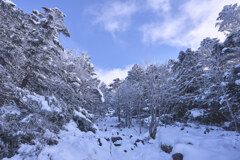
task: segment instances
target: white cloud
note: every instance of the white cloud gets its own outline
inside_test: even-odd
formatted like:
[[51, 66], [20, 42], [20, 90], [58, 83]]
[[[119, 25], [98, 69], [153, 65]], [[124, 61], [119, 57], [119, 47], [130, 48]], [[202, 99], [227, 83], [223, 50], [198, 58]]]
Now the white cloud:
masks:
[[105, 5], [95, 12], [96, 18], [94, 22], [95, 24], [99, 24], [107, 31], [112, 33], [113, 34], [116, 32], [120, 32], [124, 31], [128, 28], [131, 23], [131, 17], [137, 10], [136, 4], [132, 2], [122, 2], [114, 1], [116, 2], [109, 3]]
[[126, 78], [127, 75], [129, 70], [133, 67], [131, 66], [126, 66], [125, 68], [121, 69], [122, 68], [117, 68], [109, 70], [105, 70], [97, 68], [96, 71], [97, 74], [99, 79], [104, 82], [108, 85], [114, 80], [112, 79], [118, 78], [122, 79]]
[[146, 0], [147, 4], [154, 10], [158, 12], [160, 11], [164, 12], [168, 12], [171, 8], [170, 4], [170, 0]]
[[218, 13], [222, 10], [223, 6], [228, 4], [239, 3], [239, 0], [217, 0], [219, 1], [213, 0], [189, 0], [179, 7], [179, 12], [173, 12], [169, 17], [169, 14], [163, 15], [163, 21], [159, 22], [151, 22], [153, 23], [143, 25], [140, 30], [142, 31], [143, 35], [143, 41], [146, 43], [162, 43], [174, 46], [178, 46], [191, 47], [195, 49], [199, 46], [201, 40], [207, 37], [211, 37], [213, 38], [217, 37], [221, 40], [225, 39], [223, 33], [218, 32], [218, 30], [215, 26], [216, 22], [216, 18], [218, 17]]

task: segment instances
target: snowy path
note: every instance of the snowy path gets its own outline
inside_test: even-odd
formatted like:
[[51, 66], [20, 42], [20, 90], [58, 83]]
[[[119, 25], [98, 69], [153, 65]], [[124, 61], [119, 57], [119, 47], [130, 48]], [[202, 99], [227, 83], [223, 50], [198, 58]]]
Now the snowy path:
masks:
[[[96, 135], [90, 132], [85, 133], [78, 130], [74, 122], [69, 123], [66, 127], [69, 131], [62, 131], [59, 136], [61, 138], [58, 144], [54, 146], [46, 146], [42, 151], [38, 157], [39, 160], [172, 160], [171, 156], [174, 153], [182, 153], [184, 156], [184, 160], [240, 160], [240, 137], [233, 132], [228, 132], [216, 127], [210, 127], [210, 132], [205, 134], [204, 133], [206, 126], [199, 126], [192, 124], [190, 126], [182, 128], [184, 124], [177, 123], [176, 126], [167, 126], [167, 128], [161, 127], [159, 129], [156, 140], [147, 139], [148, 135], [146, 128], [143, 134], [139, 135], [137, 128], [133, 129], [125, 128], [121, 129], [114, 127], [117, 123], [117, 119], [108, 117], [96, 123], [99, 129]], [[114, 146], [107, 138], [118, 137], [122, 137], [121, 146]], [[173, 150], [170, 154], [163, 152], [160, 147], [162, 143], [173, 146]], [[144, 145], [140, 142], [135, 145], [137, 139], [141, 140], [145, 139]], [[16, 156], [11, 159], [19, 160], [22, 158]], [[29, 150], [27, 146], [20, 148], [23, 150]], [[99, 144], [100, 141], [101, 147]]]

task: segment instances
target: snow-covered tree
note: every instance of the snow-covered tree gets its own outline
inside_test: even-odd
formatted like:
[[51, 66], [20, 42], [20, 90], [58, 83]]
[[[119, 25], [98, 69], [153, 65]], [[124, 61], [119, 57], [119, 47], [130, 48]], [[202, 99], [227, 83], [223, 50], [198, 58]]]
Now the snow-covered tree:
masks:
[[143, 97], [143, 84], [145, 80], [144, 78], [145, 74], [145, 72], [143, 68], [139, 65], [135, 64], [132, 68], [128, 73], [128, 75], [126, 79], [131, 86], [134, 87], [135, 91], [135, 96], [133, 100], [133, 114], [137, 114], [138, 121], [139, 125], [139, 131], [141, 134], [141, 122], [142, 124], [141, 117], [141, 111], [144, 106]]
[[224, 6], [223, 10], [219, 13], [219, 17], [216, 19], [219, 21], [221, 21], [216, 24], [216, 26], [219, 26], [219, 31], [223, 32], [228, 35], [228, 34], [236, 32], [240, 30], [240, 5], [239, 7], [237, 3], [233, 5], [231, 5], [233, 4]]
[[[25, 14], [22, 10], [14, 8], [12, 1], [0, 0], [0, 82], [0, 155], [0, 159], [13, 156], [18, 150], [22, 143], [31, 145], [36, 144], [38, 149], [24, 156], [32, 156], [37, 155], [45, 144], [53, 145], [58, 143], [57, 135], [64, 125], [70, 121], [74, 121], [80, 130], [95, 132], [96, 129], [91, 121], [92, 117], [84, 107], [88, 109], [88, 105], [95, 108], [101, 101], [101, 95], [98, 89], [99, 80], [94, 77], [94, 66], [90, 63], [90, 59], [85, 55], [78, 57], [72, 55], [62, 47], [58, 41], [58, 37], [60, 33], [70, 36], [66, 27], [63, 23], [64, 14], [57, 9], [44, 8], [44, 12], [35, 11], [31, 14]], [[49, 132], [54, 136], [46, 137], [46, 132]]]
[[183, 116], [187, 110], [192, 108], [198, 103], [197, 100], [198, 100], [197, 96], [198, 96], [200, 92], [200, 88], [202, 87], [203, 80], [201, 76], [203, 70], [202, 66], [199, 62], [199, 56], [194, 52], [190, 49], [187, 49], [185, 52], [181, 51], [178, 57], [178, 61], [173, 64], [172, 69], [174, 73], [174, 81], [173, 85], [177, 86], [176, 87], [175, 95], [177, 95], [177, 97], [173, 98], [177, 104], [174, 107], [172, 111], [176, 112], [175, 113], [176, 118], [179, 118]]
[[121, 107], [120, 102], [119, 89], [122, 83], [122, 81], [118, 78], [114, 79], [113, 82], [108, 86], [110, 86], [112, 91], [115, 93], [114, 100], [113, 100], [115, 105], [117, 116], [118, 114], [118, 121], [121, 122]]
[[[234, 122], [236, 131], [240, 131], [238, 129], [238, 123], [237, 116], [234, 112], [233, 109], [233, 105], [237, 105], [233, 99], [235, 98], [230, 98], [229, 95], [231, 95], [231, 84], [227, 85], [228, 83], [232, 83], [231, 80], [234, 76], [234, 74], [229, 74], [232, 76], [227, 76], [229, 72], [231, 73], [234, 69], [236, 65], [240, 63], [239, 41], [240, 31], [237, 32], [233, 33], [227, 37], [227, 39], [222, 43], [218, 44], [214, 46], [213, 55], [213, 62], [214, 66], [213, 66], [212, 70], [217, 81], [219, 85], [219, 92], [221, 95], [221, 99], [220, 103], [222, 104], [223, 108], [227, 107], [230, 114]], [[232, 90], [232, 92], [237, 92], [233, 90]], [[228, 81], [230, 82], [226, 82], [226, 80]]]

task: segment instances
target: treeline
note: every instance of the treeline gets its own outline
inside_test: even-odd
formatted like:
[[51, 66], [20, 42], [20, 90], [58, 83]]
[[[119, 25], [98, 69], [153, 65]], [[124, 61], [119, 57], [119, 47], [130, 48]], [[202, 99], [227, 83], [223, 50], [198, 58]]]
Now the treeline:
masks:
[[145, 67], [135, 64], [129, 72], [125, 80], [115, 79], [113, 83], [109, 85], [109, 89], [104, 83], [101, 87], [107, 98], [104, 106], [115, 109], [115, 115], [119, 117], [119, 122], [124, 119], [125, 126], [130, 127], [132, 124], [132, 118], [137, 118], [140, 127], [145, 117], [150, 117], [149, 131], [152, 138], [155, 138], [156, 133], [159, 122], [170, 123], [174, 121], [180, 121], [184, 122], [191, 121], [197, 121], [204, 124], [213, 124], [222, 125], [226, 122], [230, 122], [226, 128], [231, 129], [235, 128], [238, 132], [238, 127], [240, 123], [240, 82], [240, 21], [240, 7], [236, 4], [227, 6], [219, 13], [218, 21], [219, 31], [223, 32], [227, 35], [226, 40], [221, 44], [218, 39], [205, 38], [201, 43], [199, 48], [195, 51], [189, 49], [180, 52], [177, 60], [171, 60], [166, 64], [159, 65], [155, 64], [151, 64]]

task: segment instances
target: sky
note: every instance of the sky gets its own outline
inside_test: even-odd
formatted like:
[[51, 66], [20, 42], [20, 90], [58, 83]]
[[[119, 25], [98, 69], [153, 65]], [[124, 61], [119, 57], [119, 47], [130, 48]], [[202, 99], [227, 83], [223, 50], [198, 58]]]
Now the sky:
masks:
[[58, 8], [66, 15], [64, 22], [68, 28], [71, 35], [70, 39], [60, 35], [61, 42], [66, 49], [73, 49], [76, 55], [85, 52], [91, 57], [91, 61], [94, 65], [100, 79], [108, 84], [115, 78], [122, 78], [126, 77], [128, 71], [133, 64], [137, 64], [146, 65], [150, 63], [167, 63], [169, 59], [176, 59], [180, 51], [189, 48], [196, 50], [199, 46], [201, 40], [207, 37], [216, 38], [216, 37], [223, 41], [225, 37], [215, 26], [218, 13], [222, 10], [223, 6], [239, 2], [239, 0], [37, 0], [12, 0], [16, 5], [17, 8], [21, 8], [24, 12], [31, 13], [32, 10], [38, 10], [42, 11], [41, 7]]

